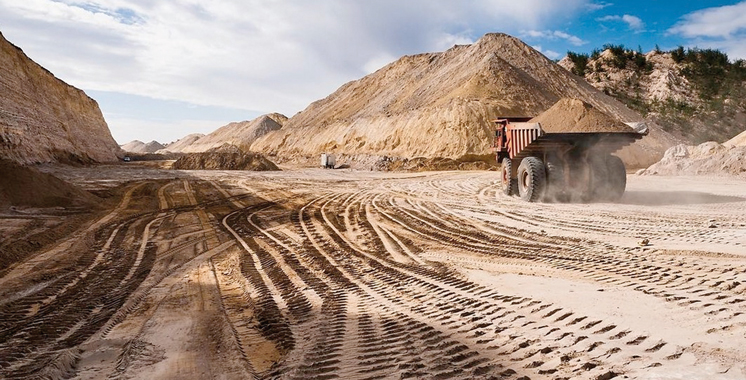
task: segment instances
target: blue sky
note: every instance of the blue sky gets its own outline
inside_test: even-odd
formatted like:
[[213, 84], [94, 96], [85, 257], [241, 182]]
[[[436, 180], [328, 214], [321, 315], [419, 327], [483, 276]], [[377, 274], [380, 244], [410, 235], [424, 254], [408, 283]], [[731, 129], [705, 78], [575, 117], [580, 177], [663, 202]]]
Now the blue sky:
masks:
[[134, 139], [168, 142], [194, 132], [208, 133], [229, 122], [250, 119], [272, 111], [291, 116], [315, 100], [321, 99], [343, 84], [372, 72], [403, 55], [444, 50], [456, 44], [472, 43], [487, 32], [502, 32], [517, 36], [552, 59], [562, 58], [568, 50], [585, 53], [609, 43], [650, 51], [658, 44], [663, 50], [683, 46], [723, 49], [732, 58], [746, 58], [746, 1], [715, 1], [475, 0], [388, 0], [366, 1], [336, 0], [216, 0], [208, 2], [200, 0], [0, 0], [0, 32], [37, 62], [67, 82], [82, 89], [98, 101], [115, 139], [122, 144]]
[[[730, 13], [741, 19], [736, 30], [723, 30], [724, 34], [732, 33], [732, 37], [743, 37], [737, 33], [746, 31], [746, 6], [742, 1], [740, 7], [729, 10], [728, 6], [739, 5], [739, 1], [670, 1], [650, 0], [646, 1], [634, 0], [630, 1], [605, 2], [601, 1], [592, 3], [590, 12], [583, 12], [554, 28], [582, 39], [583, 44], [573, 44], [555, 40], [553, 44], [545, 43], [547, 48], [564, 56], [568, 50], [587, 53], [606, 44], [621, 44], [634, 49], [640, 47], [646, 52], [653, 50], [656, 44], [663, 50], [670, 50], [680, 45], [688, 47], [714, 47], [728, 51], [736, 58], [746, 58], [746, 47], [734, 46], [746, 42], [745, 38], [713, 38], [704, 34], [698, 35], [679, 28], [688, 25], [694, 26], [706, 24], [707, 20], [703, 20], [703, 10], [723, 13], [722, 17], [712, 17], [712, 23], [723, 21]], [[541, 40], [523, 36], [525, 41], [542, 45]]]

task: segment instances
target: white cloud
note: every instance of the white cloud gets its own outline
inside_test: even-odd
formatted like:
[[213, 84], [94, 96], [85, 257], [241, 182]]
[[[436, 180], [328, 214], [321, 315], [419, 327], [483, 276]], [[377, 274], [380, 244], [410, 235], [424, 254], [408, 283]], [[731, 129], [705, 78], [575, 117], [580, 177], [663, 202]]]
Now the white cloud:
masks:
[[531, 47], [545, 55], [548, 58], [554, 60], [559, 59], [563, 55], [553, 50], [545, 50], [539, 45], [535, 45]]
[[733, 5], [709, 8], [694, 12], [684, 16], [681, 21], [668, 30], [670, 33], [677, 34], [687, 37], [716, 37], [727, 38], [746, 31], [746, 1]]
[[366, 74], [372, 73], [382, 68], [392, 62], [396, 60], [396, 58], [388, 54], [384, 54], [380, 56], [374, 57], [365, 64], [363, 68]]
[[608, 7], [614, 5], [613, 3], [603, 2], [597, 3], [594, 2], [587, 4], [586, 7], [589, 11], [597, 11]]
[[520, 33], [521, 37], [528, 37], [536, 39], [540, 39], [557, 40], [559, 39], [564, 40], [575, 46], [580, 46], [585, 44], [588, 42], [583, 40], [578, 37], [561, 31], [539, 30], [525, 30]]
[[708, 8], [693, 12], [682, 17], [680, 21], [668, 30], [668, 34], [675, 34], [690, 39], [690, 44], [705, 48], [712, 48], [724, 50], [732, 58], [746, 58], [746, 47], [743, 42], [746, 38], [746, 0], [737, 4], [725, 6]]
[[631, 15], [626, 14], [621, 16], [617, 15], [610, 15], [598, 18], [596, 20], [601, 22], [610, 21], [621, 21], [626, 23], [630, 29], [638, 32], [643, 31], [645, 27], [645, 23], [639, 17]]
[[[585, 10], [589, 0], [570, 0], [562, 2], [551, 0], [472, 0], [466, 3], [443, 0], [387, 0], [356, 2], [341, 0], [314, 2], [302, 0], [265, 1], [261, 0], [228, 0], [209, 2], [194, 0], [0, 0], [0, 25], [6, 38], [22, 48], [33, 59], [70, 84], [84, 89], [122, 93], [263, 112], [277, 111], [291, 115], [315, 100], [325, 96], [347, 81], [358, 78], [402, 55], [446, 49], [453, 45], [473, 42], [484, 33], [497, 31], [510, 33], [561, 24], [577, 13]], [[567, 40], [571, 44], [583, 44], [582, 39], [560, 32], [551, 32], [551, 38]]]
[[437, 50], [445, 50], [454, 46], [455, 45], [466, 45], [474, 43], [475, 39], [470, 36], [468, 30], [467, 32], [456, 34], [445, 33], [440, 37], [436, 41]]
[[642, 20], [638, 17], [626, 14], [622, 16], [622, 21], [626, 22], [628, 24], [629, 28], [635, 30], [639, 30], [644, 29], [645, 25]]

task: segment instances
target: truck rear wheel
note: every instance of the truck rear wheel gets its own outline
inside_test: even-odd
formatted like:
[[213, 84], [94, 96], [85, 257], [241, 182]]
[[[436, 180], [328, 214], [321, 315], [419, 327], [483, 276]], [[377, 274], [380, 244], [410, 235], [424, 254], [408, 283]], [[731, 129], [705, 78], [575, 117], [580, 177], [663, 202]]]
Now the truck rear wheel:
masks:
[[504, 194], [510, 196], [518, 194], [518, 190], [517, 179], [512, 177], [512, 159], [505, 157], [502, 161], [501, 180]]
[[591, 184], [592, 200], [597, 201], [616, 201], [621, 198], [624, 193], [626, 186], [626, 170], [624, 164], [620, 158], [612, 155], [604, 155], [606, 156], [595, 157], [591, 162]]
[[542, 199], [546, 188], [546, 174], [544, 164], [539, 158], [533, 157], [526, 157], [521, 162], [518, 169], [518, 191], [521, 198], [526, 201], [531, 202], [535, 202]]
[[626, 169], [622, 160], [618, 156], [609, 155], [606, 159], [606, 165], [608, 177], [607, 182], [607, 188], [606, 199], [610, 201], [618, 201], [623, 195], [626, 189]]
[[568, 200], [567, 187], [564, 167], [562, 161], [561, 161], [555, 157], [553, 158], [548, 158], [546, 162], [546, 185], [544, 197], [544, 202], [565, 202]]

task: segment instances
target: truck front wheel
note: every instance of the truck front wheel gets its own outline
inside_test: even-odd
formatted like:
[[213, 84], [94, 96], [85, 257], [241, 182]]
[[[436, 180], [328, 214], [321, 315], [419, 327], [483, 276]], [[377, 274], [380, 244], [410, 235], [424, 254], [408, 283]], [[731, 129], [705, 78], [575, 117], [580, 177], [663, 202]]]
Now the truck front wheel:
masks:
[[501, 180], [504, 194], [510, 196], [518, 194], [517, 179], [512, 176], [512, 159], [505, 157], [502, 161]]
[[569, 200], [569, 196], [567, 191], [567, 187], [564, 166], [562, 161], [555, 157], [548, 157], [546, 161], [546, 180], [545, 197], [544, 202], [565, 202]]
[[536, 202], [542, 199], [546, 186], [546, 174], [543, 162], [538, 157], [526, 157], [521, 162], [518, 169], [518, 189], [520, 197], [524, 200], [530, 202]]

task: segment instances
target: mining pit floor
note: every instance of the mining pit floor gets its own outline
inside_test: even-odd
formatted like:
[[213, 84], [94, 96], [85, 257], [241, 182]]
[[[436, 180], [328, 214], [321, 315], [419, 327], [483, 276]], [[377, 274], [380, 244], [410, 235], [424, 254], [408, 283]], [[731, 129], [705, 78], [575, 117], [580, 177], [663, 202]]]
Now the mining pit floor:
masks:
[[390, 173], [343, 170], [301, 169], [274, 172], [184, 171], [162, 170], [132, 164], [86, 168], [52, 167], [44, 169], [107, 198], [112, 205], [104, 210], [18, 210], [0, 215], [0, 247], [16, 247], [17, 262], [0, 270], [0, 379], [101, 379], [483, 379], [746, 379], [746, 181], [718, 178], [628, 176], [627, 194], [617, 203], [565, 204], [531, 204], [501, 195], [497, 171]]

